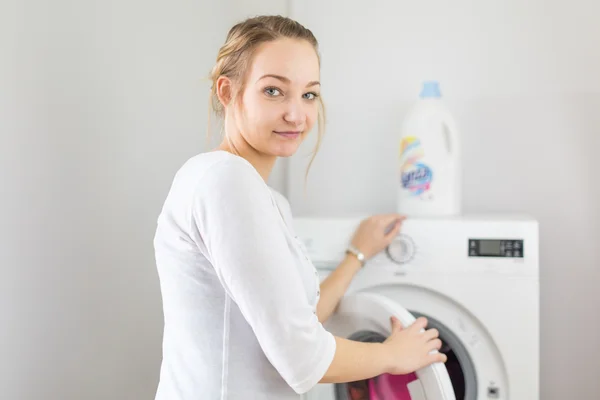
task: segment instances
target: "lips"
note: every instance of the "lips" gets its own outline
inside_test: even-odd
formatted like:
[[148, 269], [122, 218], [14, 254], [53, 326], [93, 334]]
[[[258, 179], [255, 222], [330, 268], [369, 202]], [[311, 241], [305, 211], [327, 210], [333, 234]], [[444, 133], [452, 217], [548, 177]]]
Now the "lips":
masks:
[[274, 133], [286, 138], [293, 139], [297, 138], [301, 133], [300, 131], [274, 131]]

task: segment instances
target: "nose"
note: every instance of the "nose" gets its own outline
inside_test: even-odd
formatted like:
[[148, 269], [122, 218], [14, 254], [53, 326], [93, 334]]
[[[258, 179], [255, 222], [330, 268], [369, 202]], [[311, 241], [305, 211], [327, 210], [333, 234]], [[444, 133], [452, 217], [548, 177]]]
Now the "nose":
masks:
[[284, 114], [284, 120], [289, 123], [298, 126], [302, 125], [305, 121], [306, 115], [304, 108], [304, 106], [301, 101], [295, 100], [289, 100], [286, 105], [286, 108]]

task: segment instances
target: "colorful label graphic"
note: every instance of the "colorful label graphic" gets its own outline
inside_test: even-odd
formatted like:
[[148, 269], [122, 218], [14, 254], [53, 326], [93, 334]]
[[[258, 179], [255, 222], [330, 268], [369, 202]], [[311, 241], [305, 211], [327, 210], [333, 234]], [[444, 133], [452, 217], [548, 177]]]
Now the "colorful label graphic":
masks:
[[402, 138], [400, 149], [400, 158], [402, 161], [400, 169], [400, 175], [402, 187], [407, 190], [413, 195], [417, 196], [422, 194], [430, 189], [433, 175], [430, 167], [423, 162], [424, 152], [420, 140], [416, 137], [410, 137]]

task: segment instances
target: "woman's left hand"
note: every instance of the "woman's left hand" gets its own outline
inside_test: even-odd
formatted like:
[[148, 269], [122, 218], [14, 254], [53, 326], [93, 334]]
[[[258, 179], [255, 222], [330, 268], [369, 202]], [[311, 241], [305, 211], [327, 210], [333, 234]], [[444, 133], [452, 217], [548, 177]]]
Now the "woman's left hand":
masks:
[[363, 220], [355, 232], [350, 243], [362, 252], [367, 260], [377, 254], [388, 246], [393, 240], [401, 229], [402, 223], [407, 217], [399, 214], [382, 214], [372, 216]]

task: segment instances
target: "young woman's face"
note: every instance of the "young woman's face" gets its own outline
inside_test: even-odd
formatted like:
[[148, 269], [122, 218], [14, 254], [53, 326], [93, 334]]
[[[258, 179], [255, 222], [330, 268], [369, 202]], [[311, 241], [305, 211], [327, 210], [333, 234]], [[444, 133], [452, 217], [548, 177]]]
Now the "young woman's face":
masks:
[[318, 57], [312, 45], [304, 40], [283, 39], [272, 42], [265, 43], [258, 48], [247, 76], [244, 91], [240, 99], [240, 107], [235, 114], [235, 122], [239, 131], [246, 142], [259, 152], [268, 155], [286, 157], [293, 155], [314, 124], [318, 116], [318, 98], [320, 91], [319, 79], [320, 75]]

